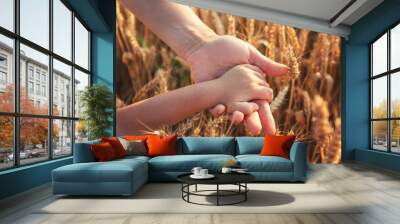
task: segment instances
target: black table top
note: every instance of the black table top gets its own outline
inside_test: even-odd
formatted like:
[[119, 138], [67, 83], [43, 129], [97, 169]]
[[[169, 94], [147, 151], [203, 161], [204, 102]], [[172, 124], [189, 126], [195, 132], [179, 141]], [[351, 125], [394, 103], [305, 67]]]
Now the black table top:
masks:
[[229, 173], [225, 174], [219, 173], [212, 173], [215, 177], [211, 179], [194, 179], [189, 176], [193, 173], [188, 173], [186, 174], [178, 175], [177, 180], [183, 183], [190, 184], [227, 184], [246, 183], [251, 182], [255, 180], [255, 178], [253, 175], [246, 173]]

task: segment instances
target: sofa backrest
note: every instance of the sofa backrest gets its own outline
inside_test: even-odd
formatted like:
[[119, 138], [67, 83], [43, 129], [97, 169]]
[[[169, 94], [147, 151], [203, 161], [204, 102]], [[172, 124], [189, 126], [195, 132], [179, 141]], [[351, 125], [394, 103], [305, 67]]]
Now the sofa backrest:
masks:
[[92, 140], [94, 141], [90, 141], [79, 143], [75, 143], [73, 157], [73, 162], [76, 163], [95, 162], [96, 160], [91, 150], [91, 145], [100, 143], [100, 140]]
[[262, 137], [236, 137], [236, 155], [251, 154], [259, 154], [263, 146], [264, 142], [264, 138]]
[[191, 155], [200, 154], [220, 154], [235, 155], [235, 141], [234, 137], [180, 137], [177, 142], [177, 154], [187, 154]]

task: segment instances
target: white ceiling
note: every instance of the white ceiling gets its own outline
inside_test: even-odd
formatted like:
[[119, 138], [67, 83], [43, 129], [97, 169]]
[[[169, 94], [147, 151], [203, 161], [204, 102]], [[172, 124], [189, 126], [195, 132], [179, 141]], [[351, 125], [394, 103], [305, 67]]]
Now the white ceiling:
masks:
[[254, 6], [259, 7], [273, 9], [280, 11], [287, 12], [300, 15], [314, 18], [323, 19], [328, 21], [348, 3], [351, 1], [349, 0], [253, 0], [249, 1], [241, 0], [227, 0], [227, 1], [240, 3]]
[[[211, 9], [232, 14], [278, 23], [311, 30], [319, 32], [323, 32], [335, 34], [346, 37], [350, 34], [350, 26], [374, 8], [380, 4], [384, 0], [175, 0], [176, 2], [207, 9]], [[350, 6], [345, 10], [334, 20], [335, 16], [349, 4]]]

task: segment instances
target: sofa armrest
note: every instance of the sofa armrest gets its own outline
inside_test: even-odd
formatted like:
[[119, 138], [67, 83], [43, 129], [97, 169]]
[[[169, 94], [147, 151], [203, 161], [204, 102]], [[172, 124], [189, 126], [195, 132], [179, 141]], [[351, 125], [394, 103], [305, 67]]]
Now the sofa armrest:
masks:
[[75, 143], [74, 148], [73, 159], [73, 163], [78, 163], [95, 162], [96, 160], [91, 150], [91, 145], [94, 144], [101, 142], [97, 140], [96, 141], [92, 141], [79, 143]]
[[297, 181], [304, 181], [306, 180], [307, 166], [307, 148], [305, 143], [297, 141], [293, 143], [293, 144], [290, 151], [290, 159], [293, 163], [294, 167], [294, 180]]

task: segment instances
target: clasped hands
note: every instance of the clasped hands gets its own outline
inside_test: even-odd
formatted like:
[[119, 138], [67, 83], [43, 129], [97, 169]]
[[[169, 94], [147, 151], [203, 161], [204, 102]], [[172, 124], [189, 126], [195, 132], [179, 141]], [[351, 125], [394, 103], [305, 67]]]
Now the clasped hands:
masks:
[[224, 94], [221, 103], [209, 109], [215, 117], [228, 113], [232, 122], [236, 124], [244, 122], [248, 130], [253, 134], [259, 134], [263, 129], [265, 134], [275, 134], [276, 130], [275, 123], [269, 105], [273, 99], [273, 92], [266, 81], [265, 76], [278, 76], [286, 74], [288, 70], [287, 66], [276, 62], [264, 56], [256, 49], [251, 45], [243, 41], [232, 36], [220, 36], [216, 35], [208, 39], [195, 49], [189, 52], [186, 59], [190, 66], [192, 79], [196, 82], [202, 82], [217, 79]]

